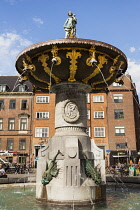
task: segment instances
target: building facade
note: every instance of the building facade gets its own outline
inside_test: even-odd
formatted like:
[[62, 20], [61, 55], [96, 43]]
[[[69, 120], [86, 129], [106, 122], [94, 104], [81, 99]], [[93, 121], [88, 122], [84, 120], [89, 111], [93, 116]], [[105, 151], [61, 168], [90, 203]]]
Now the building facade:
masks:
[[[16, 163], [26, 164], [29, 162], [36, 167], [39, 149], [45, 146], [46, 141], [55, 135], [55, 94], [51, 93], [46, 93], [39, 91], [32, 91], [32, 86], [30, 82], [26, 82], [22, 85], [18, 84], [18, 77], [8, 77], [0, 77], [0, 157], [3, 157], [11, 162]], [[135, 86], [132, 81], [130, 75], [126, 75], [124, 78], [124, 85], [119, 85], [117, 82], [108, 87], [108, 92], [93, 93], [87, 94], [87, 134], [94, 140], [98, 147], [102, 148], [104, 152], [104, 156], [106, 160], [106, 165], [113, 165], [119, 162], [124, 163], [129, 163], [130, 161], [137, 162], [140, 150], [140, 113], [139, 102]]]
[[32, 85], [28, 82], [24, 83], [24, 85], [20, 85], [18, 82], [19, 77], [15, 76], [1, 76], [0, 79], [0, 157], [8, 160], [9, 162], [14, 163], [26, 164], [32, 161], [32, 120], [33, 104], [33, 100]]

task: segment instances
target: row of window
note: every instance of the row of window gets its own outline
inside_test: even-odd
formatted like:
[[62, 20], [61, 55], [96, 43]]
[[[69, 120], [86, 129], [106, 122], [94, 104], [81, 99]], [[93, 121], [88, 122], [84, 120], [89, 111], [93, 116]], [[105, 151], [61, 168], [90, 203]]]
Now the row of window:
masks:
[[[94, 127], [94, 137], [105, 137], [105, 127]], [[125, 127], [123, 126], [116, 126], [115, 129], [115, 136], [124, 136], [125, 134]], [[90, 131], [90, 127], [88, 127], [87, 129], [87, 133], [90, 137], [91, 136]]]
[[[35, 130], [35, 137], [49, 137], [49, 127], [36, 127]], [[105, 127], [94, 127], [94, 137], [105, 137]], [[125, 134], [125, 127], [123, 126], [116, 126], [115, 129], [115, 135], [118, 136], [124, 136]], [[87, 132], [90, 137], [90, 127], [88, 127]]]
[[[18, 92], [24, 92], [28, 90], [28, 89], [27, 85], [19, 85], [18, 88]], [[10, 91], [10, 88], [6, 85], [0, 85], [0, 92], [6, 92]]]
[[[6, 150], [14, 151], [14, 138], [8, 138], [7, 141]], [[26, 150], [26, 138], [20, 138], [19, 141], [19, 150]], [[2, 148], [2, 140], [0, 137], [0, 151]], [[17, 142], [16, 145], [17, 147]]]
[[[28, 109], [28, 100], [26, 99], [22, 99], [21, 102], [21, 107], [20, 105], [21, 110], [25, 110]], [[13, 99], [9, 101], [9, 109], [16, 109], [16, 99], [13, 100]], [[4, 109], [4, 100], [0, 100], [0, 109]]]
[[[114, 118], [117, 119], [123, 119], [124, 117], [124, 110], [122, 109], [115, 109], [114, 112]], [[96, 118], [100, 119], [104, 118], [104, 111], [94, 111], [94, 118]], [[90, 119], [90, 110], [87, 110], [87, 119]]]
[[[28, 118], [20, 118], [19, 125], [19, 129], [22, 130], [27, 130], [28, 126]], [[15, 118], [9, 118], [8, 121], [8, 130], [15, 130]], [[0, 130], [3, 130], [3, 118], [0, 118]]]
[[[113, 101], [116, 103], [122, 103], [123, 101], [123, 94], [113, 94]], [[104, 102], [104, 95], [94, 95], [93, 98], [93, 102], [96, 103], [100, 103]], [[87, 94], [87, 103], [90, 103], [90, 94]]]

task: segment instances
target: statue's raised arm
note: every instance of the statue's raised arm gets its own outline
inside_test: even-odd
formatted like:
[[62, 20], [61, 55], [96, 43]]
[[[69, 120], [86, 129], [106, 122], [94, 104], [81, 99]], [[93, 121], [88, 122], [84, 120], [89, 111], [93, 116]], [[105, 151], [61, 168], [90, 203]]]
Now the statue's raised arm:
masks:
[[76, 29], [77, 19], [75, 14], [73, 14], [70, 10], [68, 13], [69, 18], [68, 16], [68, 18], [64, 24], [64, 29], [66, 33], [65, 34], [65, 38], [75, 38], [76, 36]]

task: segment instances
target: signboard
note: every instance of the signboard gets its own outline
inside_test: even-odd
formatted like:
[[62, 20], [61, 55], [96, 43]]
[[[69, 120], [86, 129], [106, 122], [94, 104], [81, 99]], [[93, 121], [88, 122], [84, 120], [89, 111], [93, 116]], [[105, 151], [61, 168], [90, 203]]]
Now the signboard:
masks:
[[110, 150], [106, 150], [106, 153], [110, 153], [112, 151]]

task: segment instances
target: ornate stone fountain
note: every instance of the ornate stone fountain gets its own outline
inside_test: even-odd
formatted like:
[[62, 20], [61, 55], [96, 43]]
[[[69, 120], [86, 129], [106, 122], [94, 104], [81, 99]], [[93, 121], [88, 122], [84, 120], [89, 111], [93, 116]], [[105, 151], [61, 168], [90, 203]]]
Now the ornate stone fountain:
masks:
[[49, 140], [45, 147], [40, 150], [37, 168], [36, 198], [40, 200], [44, 200], [49, 203], [58, 204], [88, 204], [94, 201], [105, 198], [106, 179], [105, 178], [105, 161], [103, 158], [103, 151], [96, 146], [93, 139], [90, 139], [86, 132], [87, 124], [86, 94], [92, 92], [99, 92], [103, 90], [107, 91], [107, 87], [115, 81], [117, 82], [121, 82], [120, 76], [127, 70], [127, 60], [125, 55], [118, 49], [108, 44], [99, 41], [76, 38], [76, 18], [72, 13], [68, 13], [69, 17], [64, 26], [66, 33], [66, 38], [41, 42], [28, 47], [21, 52], [17, 57], [16, 66], [17, 70], [22, 76], [23, 81], [28, 79], [35, 87], [47, 92], [52, 92], [56, 94], [55, 123], [55, 135]]

